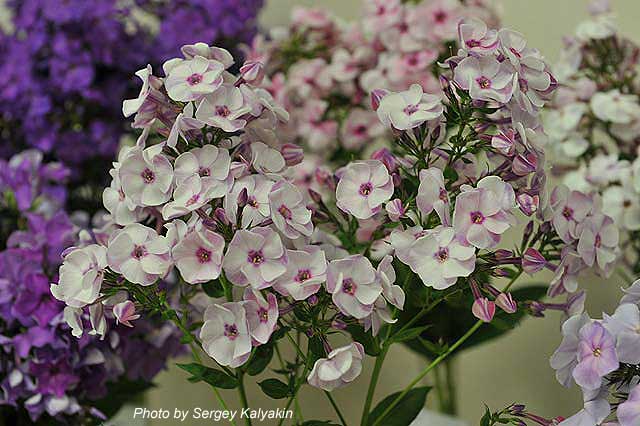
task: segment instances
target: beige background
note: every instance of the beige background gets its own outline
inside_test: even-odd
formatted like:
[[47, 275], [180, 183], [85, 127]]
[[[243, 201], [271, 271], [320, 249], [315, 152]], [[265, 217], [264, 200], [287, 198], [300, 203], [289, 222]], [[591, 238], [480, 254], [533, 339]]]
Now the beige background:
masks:
[[[557, 383], [548, 364], [548, 358], [559, 342], [559, 315], [551, 315], [543, 319], [530, 319], [514, 333], [477, 349], [464, 353], [456, 362], [456, 373], [460, 416], [470, 425], [477, 425], [485, 403], [495, 409], [515, 402], [525, 402], [530, 409], [546, 416], [570, 415], [581, 406], [581, 398], [576, 389], [566, 390]], [[572, 33], [577, 23], [586, 17], [586, 0], [503, 0], [502, 15], [505, 26], [519, 30], [527, 36], [530, 45], [538, 47], [548, 59], [555, 60], [561, 48], [561, 36]], [[151, 392], [148, 399], [148, 407], [216, 407], [213, 396], [207, 387], [188, 384], [181, 372], [172, 369], [159, 377], [157, 390]], [[287, 23], [292, 5], [312, 5], [326, 8], [346, 18], [352, 18], [358, 15], [360, 0], [270, 0], [260, 22], [266, 27]], [[424, 365], [424, 361], [403, 348], [395, 348], [390, 355], [382, 373], [377, 395], [377, 399], [402, 388]], [[583, 280], [584, 286], [589, 289], [588, 307], [592, 315], [599, 315], [601, 311], [612, 309], [619, 297], [618, 289], [623, 283], [615, 277], [606, 280], [596, 277]], [[369, 376], [366, 370], [355, 384], [334, 393], [347, 415], [350, 424], [359, 418]], [[634, 39], [640, 38], [640, 28], [636, 25], [640, 14], [640, 2], [633, 0], [613, 2], [619, 18], [619, 24], [624, 32]], [[334, 419], [331, 408], [322, 394], [306, 390], [302, 392], [302, 409], [306, 419]], [[251, 386], [249, 399], [253, 407], [275, 408], [281, 406], [282, 402], [265, 399], [255, 386]], [[235, 394], [225, 393], [225, 398], [235, 402]], [[368, 359], [366, 365], [369, 372], [373, 363]], [[202, 421], [189, 424], [207, 424]]]

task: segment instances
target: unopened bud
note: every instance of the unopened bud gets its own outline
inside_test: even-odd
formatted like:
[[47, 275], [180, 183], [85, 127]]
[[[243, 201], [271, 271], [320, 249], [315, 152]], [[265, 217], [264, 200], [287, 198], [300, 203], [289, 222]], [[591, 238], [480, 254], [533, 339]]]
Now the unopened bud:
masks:
[[251, 61], [247, 61], [240, 69], [240, 73], [243, 79], [248, 83], [252, 84], [259, 85], [264, 77], [264, 67], [261, 62]]

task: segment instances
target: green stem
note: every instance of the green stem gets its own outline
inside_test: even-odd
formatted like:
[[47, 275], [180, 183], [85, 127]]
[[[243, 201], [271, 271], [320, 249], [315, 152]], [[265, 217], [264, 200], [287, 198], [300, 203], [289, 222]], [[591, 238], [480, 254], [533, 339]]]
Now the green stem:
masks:
[[324, 391], [324, 393], [330, 402], [339, 418], [343, 426], [347, 426], [347, 423], [335, 401], [331, 395], [328, 391]]
[[385, 344], [383, 348], [376, 360], [367, 392], [365, 403], [363, 408], [361, 426], [366, 426], [368, 420], [369, 412], [371, 407], [374, 394], [377, 383], [382, 367], [384, 361], [388, 351], [388, 346]]
[[453, 415], [457, 415], [457, 403], [455, 382], [454, 367], [454, 359], [448, 359], [444, 361], [445, 373], [445, 378], [447, 389], [448, 400], [449, 404], [447, 414]]
[[478, 320], [473, 327], [472, 327], [448, 349], [439, 356], [431, 363], [408, 384], [400, 394], [399, 396], [395, 398], [392, 402], [375, 421], [371, 426], [377, 426], [405, 396], [413, 387], [417, 384], [434, 368], [449, 355], [453, 352], [460, 346], [470, 337], [483, 325], [483, 321]]
[[439, 411], [444, 414], [447, 410], [447, 399], [445, 395], [446, 391], [444, 387], [441, 368], [436, 368], [434, 372], [435, 386], [438, 401]]
[[[243, 408], [249, 408], [248, 402], [244, 385], [244, 373], [240, 372], [238, 372], [238, 379], [239, 383], [238, 390]], [[246, 426], [251, 426], [252, 424], [251, 420], [249, 416], [245, 417], [245, 422]]]

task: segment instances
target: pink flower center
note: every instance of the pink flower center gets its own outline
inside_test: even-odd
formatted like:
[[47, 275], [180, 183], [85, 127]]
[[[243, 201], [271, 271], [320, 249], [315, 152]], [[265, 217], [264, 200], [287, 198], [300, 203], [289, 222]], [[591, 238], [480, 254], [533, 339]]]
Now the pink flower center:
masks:
[[295, 280], [299, 282], [300, 283], [302, 283], [311, 278], [312, 276], [311, 272], [307, 269], [302, 269], [304, 270], [299, 270], [295, 278]]
[[595, 236], [595, 240], [594, 245], [596, 248], [600, 248], [602, 243], [602, 239], [600, 235], [599, 234]]
[[290, 209], [286, 206], [283, 204], [278, 208], [278, 212], [279, 212], [281, 216], [287, 220], [290, 220], [292, 217], [292, 213]]
[[437, 23], [442, 23], [446, 21], [447, 17], [448, 16], [446, 12], [442, 10], [439, 10], [434, 13], [434, 21]]
[[449, 257], [449, 253], [447, 248], [446, 247], [442, 247], [434, 254], [434, 258], [441, 263], [444, 263]]
[[201, 83], [203, 79], [203, 75], [196, 73], [194, 73], [187, 78], [187, 83], [192, 86]]
[[520, 58], [521, 56], [520, 52], [519, 52], [512, 47], [509, 49], [516, 57]]
[[250, 196], [247, 201], [247, 205], [252, 206], [250, 207], [256, 208], [258, 207], [258, 203], [255, 197], [254, 196]]
[[483, 223], [485, 219], [484, 215], [480, 212], [479, 211], [475, 211], [470, 213], [470, 218], [472, 223], [475, 224], [481, 224]]
[[447, 201], [447, 194], [448, 196], [446, 189], [442, 188], [440, 188], [439, 193], [439, 199], [444, 202], [446, 203]]
[[355, 294], [356, 289], [356, 285], [351, 278], [347, 278], [343, 280], [342, 286], [342, 290], [343, 292], [352, 296]]
[[568, 206], [565, 206], [562, 212], [562, 216], [567, 220], [569, 220], [573, 218], [573, 213], [574, 213], [573, 209]]
[[209, 168], [206, 168], [200, 167], [198, 172], [199, 176], [203, 177], [207, 177], [211, 175], [211, 172]]
[[235, 340], [237, 337], [239, 333], [237, 328], [235, 324], [225, 324], [224, 327], [224, 335], [230, 339], [231, 340]]
[[269, 317], [268, 312], [266, 309], [262, 308], [260, 308], [257, 313], [259, 320], [261, 323], [265, 323], [268, 321]]
[[471, 39], [472, 40], [467, 40], [466, 43], [467, 47], [472, 48], [477, 47], [481, 45], [481, 43], [479, 40]]
[[141, 245], [135, 245], [133, 250], [131, 254], [131, 256], [137, 259], [140, 259], [146, 256], [148, 253], [145, 246]]
[[366, 197], [371, 193], [373, 189], [373, 185], [369, 182], [365, 183], [360, 185], [359, 191], [360, 195]]
[[366, 134], [367, 130], [367, 127], [364, 125], [359, 125], [354, 128], [353, 133], [358, 136], [362, 136]]
[[199, 247], [196, 252], [196, 256], [197, 258], [199, 263], [203, 264], [207, 263], [211, 261], [211, 256], [212, 252], [202, 247]]
[[146, 168], [142, 171], [141, 176], [143, 180], [146, 184], [150, 184], [154, 182], [155, 180], [155, 173], [151, 170], [148, 168]]
[[518, 80], [521, 91], [526, 93], [527, 91], [528, 93], [528, 82], [526, 79], [520, 78]]
[[251, 250], [248, 254], [248, 262], [256, 266], [257, 266], [263, 263], [265, 259], [264, 258], [262, 251], [258, 250], [259, 251]]
[[230, 116], [231, 112], [227, 106], [223, 105], [219, 106], [217, 106], [215, 107], [215, 111], [216, 115], [224, 117]]
[[491, 80], [483, 76], [480, 77], [475, 80], [480, 87], [480, 88], [485, 89], [490, 88], [491, 86]]
[[419, 110], [419, 109], [418, 105], [409, 105], [404, 108], [403, 112], [408, 115], [411, 115]]

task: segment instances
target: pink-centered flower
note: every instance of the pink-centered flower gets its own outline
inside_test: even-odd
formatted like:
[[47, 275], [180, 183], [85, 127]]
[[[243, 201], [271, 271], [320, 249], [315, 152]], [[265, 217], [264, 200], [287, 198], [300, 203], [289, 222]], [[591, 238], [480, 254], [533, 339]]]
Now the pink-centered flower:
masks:
[[118, 172], [124, 195], [130, 199], [138, 206], [156, 206], [165, 202], [170, 198], [173, 181], [173, 168], [168, 158], [161, 153], [163, 145], [155, 145], [148, 148], [136, 147], [128, 151], [127, 155], [123, 158]]
[[225, 242], [223, 237], [216, 233], [204, 227], [201, 229], [195, 229], [179, 240], [177, 244], [173, 247], [171, 253], [176, 266], [182, 277], [187, 283], [194, 284], [207, 282], [215, 279], [219, 277], [221, 270], [223, 253]]
[[277, 299], [275, 294], [271, 293], [266, 293], [266, 297], [260, 292], [249, 287], [245, 289], [244, 298], [246, 302], [245, 307], [251, 337], [259, 344], [266, 344], [271, 336], [276, 327], [279, 314]]
[[364, 161], [358, 161], [350, 163], [345, 169], [336, 188], [336, 203], [339, 208], [344, 211], [351, 214], [359, 219], [367, 219], [371, 217], [381, 209], [382, 204], [390, 199], [394, 191], [393, 182], [386, 168], [383, 163], [377, 160], [368, 160]]
[[352, 255], [347, 258], [331, 261], [327, 270], [327, 291], [332, 294], [333, 301], [343, 314], [361, 319], [367, 316], [372, 312], [374, 303], [383, 290], [375, 270], [368, 259], [361, 255]]
[[469, 91], [471, 98], [475, 100], [488, 101], [493, 101], [503, 104], [508, 103], [513, 94], [516, 77], [515, 73], [511, 66], [506, 62], [500, 63], [495, 57], [489, 56], [475, 57], [471, 56], [462, 60], [454, 70], [454, 81], [462, 88]]
[[444, 177], [441, 169], [436, 167], [420, 170], [419, 176], [420, 182], [416, 199], [416, 203], [418, 208], [423, 215], [428, 215], [435, 210], [439, 217], [443, 225], [450, 225], [450, 205], [448, 192], [445, 187]]
[[364, 349], [362, 345], [356, 341], [346, 346], [331, 351], [326, 358], [322, 358], [316, 361], [307, 379], [308, 383], [312, 386], [328, 391], [341, 387], [351, 382], [357, 378], [362, 370], [362, 361], [364, 357]]
[[380, 102], [377, 112], [379, 120], [387, 127], [393, 127], [399, 130], [406, 130], [417, 127], [427, 121], [436, 119], [442, 115], [443, 107], [441, 100], [439, 96], [424, 93], [422, 87], [417, 84], [413, 84], [408, 91], [387, 94]]
[[241, 227], [246, 228], [253, 226], [258, 225], [270, 217], [269, 194], [274, 184], [271, 180], [261, 175], [249, 175], [235, 181], [231, 190], [225, 197], [224, 202], [224, 209], [232, 223], [236, 223], [238, 214], [238, 202], [241, 195], [246, 192], [247, 198], [242, 210], [241, 219]]
[[220, 87], [223, 81], [222, 74], [225, 68], [223, 64], [215, 60], [205, 58], [201, 56], [196, 56], [191, 59], [184, 60], [180, 59], [175, 59], [165, 62], [163, 68], [167, 77], [165, 80], [165, 87], [170, 98], [176, 101], [185, 102], [198, 100], [207, 94], [213, 92]]
[[287, 250], [287, 256], [288, 260], [286, 272], [275, 281], [274, 285], [274, 289], [284, 296], [290, 296], [296, 300], [305, 300], [310, 296], [318, 292], [322, 283], [326, 281], [327, 263], [324, 251], [317, 246], [307, 246], [301, 250]]
[[64, 302], [69, 306], [75, 308], [81, 308], [96, 301], [99, 296], [103, 280], [104, 272], [107, 266], [106, 249], [102, 246], [95, 244], [81, 248], [77, 248], [70, 251], [65, 255], [62, 265], [59, 270], [59, 278], [57, 284], [51, 284], [50, 290], [53, 296], [57, 299]]
[[578, 225], [593, 211], [593, 201], [591, 197], [579, 191], [572, 191], [564, 185], [554, 188], [550, 198], [550, 204], [553, 214], [552, 222], [556, 231], [565, 243], [570, 243], [580, 237], [578, 230]]
[[275, 225], [287, 238], [294, 239], [302, 237], [310, 237], [313, 231], [313, 224], [311, 220], [311, 212], [306, 206], [305, 200], [302, 194], [296, 186], [283, 180], [276, 183], [268, 195], [271, 217]]
[[210, 193], [213, 198], [218, 198], [226, 194], [230, 187], [231, 181], [229, 177], [231, 160], [228, 151], [210, 144], [208, 144], [200, 148], [195, 148], [181, 154], [176, 158], [174, 172], [176, 182], [178, 185], [187, 179], [195, 175], [199, 176], [202, 182], [204, 187], [210, 188]]
[[285, 273], [287, 261], [285, 250], [279, 235], [270, 228], [258, 227], [251, 230], [239, 230], [235, 234], [229, 245], [223, 261], [223, 268], [228, 278], [235, 284], [241, 286], [251, 285], [254, 289], [261, 289], [271, 286], [274, 281]]
[[596, 389], [600, 387], [603, 377], [619, 368], [619, 362], [615, 351], [616, 343], [616, 339], [607, 331], [603, 325], [598, 322], [593, 322], [583, 326], [580, 330], [579, 335], [578, 352], [577, 356], [578, 362], [573, 372], [573, 377], [577, 384], [586, 389]]
[[135, 313], [136, 312], [135, 305], [132, 301], [127, 300], [113, 306], [113, 313], [115, 317], [117, 322], [124, 325], [128, 327], [133, 327], [130, 321], [140, 318], [140, 315]]
[[462, 19], [458, 25], [458, 37], [460, 45], [463, 49], [473, 54], [482, 55], [486, 55], [495, 51], [499, 45], [498, 34], [496, 30], [488, 29], [486, 24], [482, 21], [478, 19]]
[[157, 234], [154, 230], [138, 223], [128, 225], [114, 233], [109, 240], [107, 251], [107, 258], [109, 266], [114, 272], [121, 273], [123, 277], [133, 283], [144, 285], [151, 285], [158, 279], [164, 277], [171, 266], [171, 261], [168, 242], [166, 238]]
[[619, 240], [619, 234], [618, 229], [615, 225], [612, 218], [601, 213], [597, 213], [588, 217], [578, 226], [578, 231], [580, 235], [577, 246], [577, 251], [580, 255], [585, 263], [590, 267], [596, 264], [603, 272], [608, 273], [616, 259], [620, 250], [618, 246]]
[[219, 128], [226, 132], [235, 132], [245, 127], [247, 122], [242, 117], [250, 111], [250, 106], [246, 104], [242, 93], [238, 87], [223, 85], [214, 92], [208, 95], [199, 103], [195, 114], [195, 118], [211, 126]]
[[204, 323], [200, 331], [199, 336], [204, 351], [222, 366], [237, 367], [245, 363], [251, 354], [252, 344], [245, 306], [247, 302], [231, 302], [222, 304], [215, 304], [208, 306], [204, 313]]

